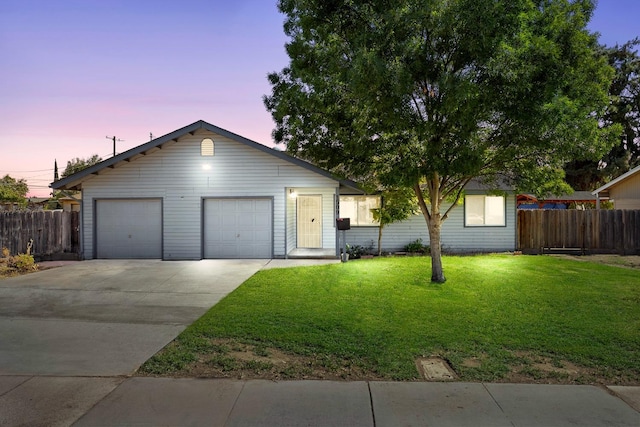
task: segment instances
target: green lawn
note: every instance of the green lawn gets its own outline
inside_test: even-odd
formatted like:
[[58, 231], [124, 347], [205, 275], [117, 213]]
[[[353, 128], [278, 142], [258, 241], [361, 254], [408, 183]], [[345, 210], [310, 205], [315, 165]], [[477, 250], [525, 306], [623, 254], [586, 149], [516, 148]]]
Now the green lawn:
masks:
[[[429, 257], [381, 258], [321, 266], [260, 271], [193, 324], [170, 345], [143, 365], [140, 372], [148, 374], [188, 374], [192, 362], [215, 364], [226, 359], [231, 371], [239, 365], [228, 357], [229, 349], [216, 344], [216, 339], [228, 338], [237, 343], [250, 343], [266, 353], [272, 349], [326, 361], [329, 368], [353, 367], [379, 378], [409, 380], [419, 378], [414, 359], [424, 356], [438, 356], [448, 361], [462, 381], [497, 381], [518, 378], [577, 382], [640, 383], [640, 272], [636, 270], [542, 256], [484, 255], [464, 257], [445, 257], [443, 261], [447, 282], [443, 284], [430, 284], [430, 261]], [[580, 373], [568, 373], [561, 369], [567, 366], [581, 368]], [[559, 367], [558, 371], [548, 372], [540, 367], [545, 364]]]

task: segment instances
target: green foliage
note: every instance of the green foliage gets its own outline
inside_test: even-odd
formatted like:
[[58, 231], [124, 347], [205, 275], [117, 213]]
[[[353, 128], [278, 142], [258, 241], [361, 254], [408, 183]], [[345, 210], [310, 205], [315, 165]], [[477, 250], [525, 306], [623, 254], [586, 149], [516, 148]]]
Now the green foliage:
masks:
[[618, 143], [605, 155], [601, 159], [591, 160], [574, 160], [568, 163], [565, 167], [568, 182], [575, 190], [592, 190], [617, 177], [640, 164], [640, 56], [637, 49], [640, 44], [640, 39], [636, 38], [622, 45], [602, 48], [610, 64], [615, 70], [615, 76], [609, 88], [609, 93], [611, 100], [602, 121], [603, 125], [607, 127], [617, 127], [618, 131]]
[[67, 162], [66, 168], [63, 172], [61, 177], [64, 178], [81, 171], [102, 161], [101, 156], [95, 154], [85, 159], [79, 158], [75, 158]]
[[415, 195], [411, 189], [404, 188], [390, 189], [386, 190], [381, 193], [381, 207], [376, 209], [372, 209], [373, 219], [379, 223], [381, 227], [397, 222], [402, 221], [408, 218], [418, 212], [418, 207], [416, 201]]
[[273, 93], [263, 101], [275, 120], [274, 140], [286, 144], [288, 152], [355, 179], [372, 176], [385, 187], [413, 189], [427, 220], [432, 248], [434, 281], [444, 282], [440, 258], [440, 228], [448, 213], [439, 211], [443, 200], [458, 200], [464, 187], [473, 177], [504, 174], [520, 189], [530, 191], [526, 186], [546, 181], [571, 159], [598, 159], [611, 145], [620, 127], [602, 128], [598, 125], [608, 101], [607, 91], [614, 73], [598, 50], [596, 37], [585, 28], [595, 5], [589, 0], [552, 0], [541, 2], [502, 0], [400, 0], [391, 2], [280, 0], [279, 8], [286, 16], [284, 31], [290, 38], [287, 49], [291, 64], [280, 72], [268, 75]]
[[29, 254], [19, 254], [8, 258], [7, 266], [21, 273], [32, 271], [36, 271], [38, 268], [33, 256]]
[[381, 197], [381, 204], [380, 208], [372, 209], [373, 219], [379, 223], [378, 244], [378, 255], [382, 255], [382, 250], [381, 243], [384, 226], [404, 220], [417, 213], [419, 211], [415, 195], [412, 189], [408, 188], [397, 188], [395, 189], [388, 189], [382, 192]]
[[431, 251], [428, 245], [424, 245], [422, 240], [423, 239], [419, 238], [418, 239], [405, 245], [404, 249], [406, 252], [415, 253], [427, 254]]
[[7, 202], [17, 202], [20, 206], [25, 206], [27, 202], [26, 195], [29, 190], [26, 181], [23, 179], [16, 180], [7, 174], [0, 181], [0, 201]]
[[370, 253], [372, 248], [366, 248], [360, 245], [347, 245], [347, 253], [349, 254], [349, 258], [352, 259], [358, 259], [362, 257], [362, 255], [365, 255]]
[[[447, 286], [428, 283], [429, 262], [421, 257], [377, 258], [365, 261], [304, 268], [261, 270], [185, 330], [169, 348], [155, 356], [144, 366], [174, 364], [181, 347], [191, 348], [190, 342], [205, 337], [252, 341], [287, 352], [332, 360], [343, 360], [388, 379], [413, 379], [417, 377], [415, 359], [422, 356], [437, 355], [450, 361], [462, 381], [498, 381], [523, 360], [520, 355], [525, 352], [537, 357], [549, 357], [596, 369], [612, 383], [637, 383], [640, 379], [637, 355], [640, 350], [640, 320], [637, 315], [640, 298], [640, 277], [635, 270], [544, 256], [491, 255], [443, 258], [449, 276]], [[481, 363], [475, 367], [465, 366], [464, 359], [477, 358]], [[158, 372], [170, 369], [157, 367]]]

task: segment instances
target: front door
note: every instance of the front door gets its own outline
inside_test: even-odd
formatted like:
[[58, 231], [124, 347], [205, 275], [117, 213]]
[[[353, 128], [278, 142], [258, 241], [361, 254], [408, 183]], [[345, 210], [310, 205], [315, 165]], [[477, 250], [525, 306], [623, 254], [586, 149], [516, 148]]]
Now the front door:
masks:
[[300, 195], [297, 199], [297, 248], [322, 248], [322, 196], [318, 195]]

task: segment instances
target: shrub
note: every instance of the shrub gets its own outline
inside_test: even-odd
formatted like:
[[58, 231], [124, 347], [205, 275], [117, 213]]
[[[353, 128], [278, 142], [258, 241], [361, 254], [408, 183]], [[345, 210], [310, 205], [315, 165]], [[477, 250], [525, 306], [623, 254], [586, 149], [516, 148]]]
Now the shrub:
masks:
[[405, 252], [426, 254], [430, 252], [430, 248], [428, 245], [424, 245], [421, 238], [418, 238], [418, 239], [405, 245], [404, 250], [407, 251]]
[[10, 255], [10, 250], [8, 248], [4, 247], [2, 247], [2, 258], [8, 258]]
[[354, 259], [359, 259], [363, 255], [371, 254], [373, 250], [373, 241], [370, 246], [366, 247], [364, 247], [360, 245], [347, 245], [347, 253], [349, 254], [349, 258]]
[[18, 255], [11, 257], [8, 262], [8, 267], [12, 268], [20, 272], [25, 272], [38, 270], [34, 258], [32, 255], [24, 254], [18, 254]]
[[363, 246], [359, 245], [355, 245], [351, 246], [352, 245], [347, 245], [347, 253], [349, 254], [349, 258], [353, 259], [357, 259], [361, 257], [365, 253], [365, 249]]

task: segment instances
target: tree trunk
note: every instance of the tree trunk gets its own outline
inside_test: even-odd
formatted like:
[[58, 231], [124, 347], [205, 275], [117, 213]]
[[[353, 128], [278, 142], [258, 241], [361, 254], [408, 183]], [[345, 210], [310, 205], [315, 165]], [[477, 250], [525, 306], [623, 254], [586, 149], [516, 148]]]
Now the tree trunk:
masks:
[[417, 197], [419, 206], [427, 223], [429, 232], [430, 246], [432, 270], [431, 281], [437, 283], [444, 283], [446, 279], [443, 272], [441, 246], [441, 229], [443, 220], [440, 211], [440, 195], [439, 180], [436, 174], [428, 183], [429, 191], [429, 195], [431, 203], [431, 210], [428, 208], [423, 196], [419, 183], [414, 184], [414, 191]]
[[443, 283], [447, 280], [444, 275], [441, 254], [441, 230], [442, 222], [439, 214], [436, 216], [432, 215], [428, 225], [429, 230], [432, 272], [431, 281], [437, 283]]
[[381, 256], [382, 254], [381, 242], [383, 230], [383, 226], [382, 223], [379, 227], [378, 240], [378, 256]]

